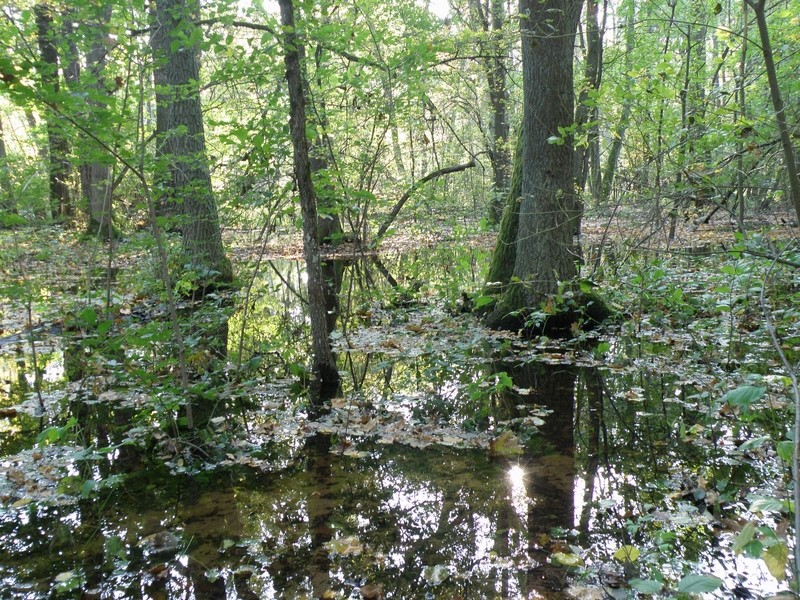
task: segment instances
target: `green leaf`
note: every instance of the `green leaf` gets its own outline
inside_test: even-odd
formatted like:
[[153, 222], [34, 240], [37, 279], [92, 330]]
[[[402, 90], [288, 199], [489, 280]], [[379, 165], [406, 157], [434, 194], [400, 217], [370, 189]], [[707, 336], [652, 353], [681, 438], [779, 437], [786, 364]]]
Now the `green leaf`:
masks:
[[649, 579], [647, 580], [638, 579], [634, 578], [629, 581], [630, 586], [639, 592], [645, 594], [658, 594], [662, 588], [662, 583], [658, 581]]
[[108, 558], [115, 558], [121, 560], [125, 560], [127, 553], [127, 549], [125, 544], [119, 536], [114, 535], [106, 539], [104, 543], [104, 552]]
[[770, 572], [777, 580], [781, 581], [785, 579], [787, 562], [789, 553], [787, 543], [781, 542], [771, 546], [764, 552], [763, 558]]
[[763, 512], [781, 512], [788, 511], [788, 506], [786, 502], [778, 498], [759, 496], [749, 496], [752, 500], [749, 510], [754, 513]]
[[477, 309], [490, 304], [495, 301], [495, 297], [491, 296], [482, 295], [475, 298], [474, 303], [474, 307]]
[[632, 563], [636, 561], [640, 555], [639, 549], [631, 545], [624, 545], [616, 551], [612, 557], [621, 562], [625, 562]]
[[745, 546], [751, 542], [754, 538], [756, 528], [754, 522], [748, 522], [739, 533], [734, 541], [732, 548], [735, 554], [741, 553]]
[[771, 436], [760, 436], [746, 441], [740, 445], [738, 449], [743, 452], [755, 448], [759, 447], [772, 440]]
[[786, 462], [791, 462], [793, 456], [794, 446], [794, 442], [789, 440], [780, 441], [776, 446], [777, 453], [780, 458]]
[[450, 575], [450, 570], [448, 566], [440, 564], [433, 566], [427, 566], [423, 568], [423, 572], [422, 574], [427, 583], [433, 586], [437, 586], [444, 582]]
[[677, 591], [681, 593], [700, 593], [716, 591], [722, 584], [722, 580], [714, 576], [690, 574], [681, 579], [677, 587]]
[[93, 307], [87, 307], [80, 312], [79, 316], [82, 321], [88, 325], [92, 326], [96, 323], [97, 319], [97, 313]]
[[755, 402], [763, 397], [767, 388], [763, 386], [742, 386], [726, 393], [722, 398], [722, 402], [727, 402], [730, 406], [748, 408]]

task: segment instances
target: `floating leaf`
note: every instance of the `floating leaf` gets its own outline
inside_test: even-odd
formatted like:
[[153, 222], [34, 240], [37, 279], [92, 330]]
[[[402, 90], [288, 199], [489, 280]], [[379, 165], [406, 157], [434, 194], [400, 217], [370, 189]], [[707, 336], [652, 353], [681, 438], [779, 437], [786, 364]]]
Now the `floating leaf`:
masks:
[[714, 576], [690, 574], [682, 578], [678, 584], [677, 591], [681, 593], [700, 593], [716, 591], [722, 584], [722, 580]]
[[441, 565], [429, 566], [424, 567], [422, 574], [426, 582], [430, 585], [437, 586], [444, 582], [450, 575], [450, 570], [448, 565]]
[[495, 457], [517, 455], [522, 454], [524, 450], [516, 436], [510, 430], [506, 430], [496, 438], [490, 441], [489, 448], [489, 455]]
[[613, 554], [613, 558], [621, 562], [627, 562], [632, 563], [636, 561], [640, 555], [639, 549], [631, 545], [625, 545], [620, 548]]
[[639, 592], [645, 594], [658, 594], [663, 587], [661, 582], [654, 580], [643, 580], [634, 578], [629, 581], [630, 586]]
[[357, 555], [361, 554], [363, 550], [363, 546], [356, 536], [347, 536], [349, 537], [340, 538], [328, 541], [325, 545], [331, 554], [340, 556]]
[[784, 541], [769, 547], [763, 554], [763, 558], [771, 574], [779, 581], [785, 580], [787, 562], [789, 553], [787, 544]]
[[584, 566], [585, 562], [581, 557], [573, 553], [568, 553], [556, 552], [551, 555], [552, 560], [556, 563], [562, 566], [573, 568]]
[[107, 538], [104, 542], [104, 551], [107, 559], [114, 559], [125, 560], [127, 553], [127, 549], [125, 544], [119, 536], [114, 535]]

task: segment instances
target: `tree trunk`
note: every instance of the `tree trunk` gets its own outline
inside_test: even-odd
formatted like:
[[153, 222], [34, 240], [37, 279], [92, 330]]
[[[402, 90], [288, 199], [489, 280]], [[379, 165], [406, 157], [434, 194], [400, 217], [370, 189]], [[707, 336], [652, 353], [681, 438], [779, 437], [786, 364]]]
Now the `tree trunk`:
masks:
[[[12, 193], [11, 187], [10, 172], [2, 120], [0, 118], [0, 212], [4, 212], [17, 213], [17, 208]], [[1, 220], [0, 226], [3, 226]]]
[[[46, 112], [46, 122], [48, 142], [49, 180], [51, 214], [54, 219], [68, 217], [71, 213], [70, 193], [68, 184], [71, 170], [68, 158], [70, 147], [58, 115], [51, 111]], [[41, 71], [41, 82], [45, 99], [49, 103], [55, 103], [60, 90], [58, 62], [58, 53], [54, 41], [54, 33], [51, 8], [45, 4], [35, 4], [34, 9], [37, 27], [37, 38], [42, 66]]]
[[[598, 20], [598, 6], [595, 0], [587, 0], [586, 21], [586, 50], [584, 72], [584, 81], [581, 88], [576, 110], [575, 122], [579, 128], [585, 128], [590, 121], [597, 121], [597, 104], [591, 95], [599, 90], [602, 77], [602, 35]], [[578, 192], [582, 191], [585, 187], [589, 171], [590, 150], [598, 138], [598, 126], [593, 124], [586, 133], [586, 144], [576, 147], [574, 164], [576, 188]]]
[[511, 159], [509, 146], [508, 95], [506, 80], [505, 50], [502, 43], [505, 15], [504, 2], [500, 0], [491, 0], [491, 18], [485, 20], [485, 30], [491, 37], [491, 56], [486, 62], [485, 67], [492, 110], [492, 146], [490, 155], [493, 174], [492, 199], [490, 205], [490, 219], [494, 222], [500, 221], [503, 209], [503, 199], [508, 191], [511, 166]]
[[[317, 134], [310, 152], [310, 166], [319, 204], [317, 230], [318, 240], [320, 244], [338, 245], [342, 239], [342, 227], [340, 215], [340, 206], [333, 187], [329, 182], [329, 156], [331, 152], [332, 144], [327, 131], [328, 127], [327, 110], [324, 100], [321, 100], [313, 112], [317, 115]], [[320, 70], [323, 50], [322, 46], [318, 45], [315, 54], [316, 69]], [[318, 89], [322, 87], [322, 82], [317, 80]], [[308, 104], [308, 96], [305, 103]]]
[[[597, 201], [598, 207], [605, 208], [610, 198], [613, 188], [614, 179], [616, 174], [618, 161], [620, 156], [631, 112], [632, 94], [626, 94], [623, 99], [621, 114], [612, 136], [612, 141], [598, 187], [594, 192], [598, 194]], [[635, 4], [632, 0], [622, 5], [621, 10], [625, 10], [625, 71], [629, 74], [633, 65], [633, 53], [635, 42]]]
[[282, 24], [285, 32], [285, 60], [290, 106], [290, 125], [294, 156], [294, 174], [300, 198], [303, 227], [304, 257], [306, 262], [307, 282], [312, 338], [313, 363], [312, 372], [316, 379], [312, 402], [316, 402], [335, 393], [339, 385], [339, 375], [330, 345], [324, 287], [319, 250], [316, 198], [312, 181], [306, 128], [307, 124], [299, 47], [300, 42], [295, 29], [294, 9], [292, 0], [279, 0]]
[[489, 319], [490, 327], [517, 327], [524, 323], [523, 312], [536, 308], [559, 291], [559, 284], [573, 280], [577, 273], [573, 239], [575, 224], [578, 214], [574, 197], [573, 139], [558, 128], [567, 128], [574, 122], [573, 101], [573, 46], [582, 3], [569, 0], [520, 0], [524, 103], [523, 122], [521, 196], [513, 281], [503, 293]]
[[[93, 160], [81, 164], [80, 169], [81, 187], [88, 220], [87, 231], [90, 235], [96, 235], [106, 240], [111, 238], [114, 234], [111, 194], [110, 168], [107, 161], [111, 157], [99, 155], [97, 150], [93, 148]], [[106, 25], [111, 17], [111, 4], [101, 8], [98, 23], [92, 25], [92, 40], [90, 49], [86, 56], [87, 68], [90, 76], [88, 85], [94, 88], [96, 95], [107, 95], [106, 84], [103, 74], [106, 66], [107, 48], [103, 41], [108, 34]], [[90, 96], [88, 102], [93, 110], [102, 110], [103, 104]]]
[[517, 235], [519, 224], [519, 217], [521, 194], [522, 162], [522, 130], [517, 134], [509, 188], [505, 203], [498, 236], [487, 278], [487, 284], [484, 294], [497, 294], [503, 291], [511, 280], [516, 260]]
[[[168, 167], [170, 180], [161, 182], [160, 196], [179, 210], [184, 254], [203, 285], [232, 281], [232, 267], [224, 252], [222, 244], [216, 202], [213, 192], [206, 151], [199, 87], [199, 47], [196, 41], [199, 33], [194, 23], [199, 12], [199, 0], [157, 0], [155, 4], [155, 22], [152, 36], [155, 66], [158, 140], [157, 147], [163, 161], [157, 161], [156, 172]], [[194, 41], [193, 45], [187, 46], [187, 41]]]
[[765, 13], [765, 0], [746, 0], [748, 5], [752, 8], [755, 14], [761, 42], [761, 46], [768, 78], [770, 93], [775, 113], [775, 118], [778, 126], [790, 188], [791, 200], [799, 222], [800, 222], [800, 179], [794, 150], [791, 137], [791, 131], [786, 119], [785, 110], [778, 81]]

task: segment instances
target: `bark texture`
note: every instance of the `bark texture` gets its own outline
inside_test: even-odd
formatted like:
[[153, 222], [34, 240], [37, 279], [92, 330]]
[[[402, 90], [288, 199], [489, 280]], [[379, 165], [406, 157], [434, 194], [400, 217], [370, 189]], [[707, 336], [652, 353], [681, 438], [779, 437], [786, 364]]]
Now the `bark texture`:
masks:
[[573, 48], [582, 2], [567, 0], [520, 0], [524, 99], [519, 216], [513, 277], [515, 282], [507, 287], [489, 318], [489, 325], [497, 327], [516, 326], [520, 324], [520, 311], [536, 308], [558, 291], [559, 283], [573, 280], [577, 274], [573, 238], [576, 221], [579, 215], [574, 197], [574, 159], [572, 138], [562, 130], [574, 123]]
[[328, 317], [319, 248], [317, 227], [318, 219], [316, 199], [312, 178], [306, 129], [307, 124], [299, 46], [300, 42], [295, 29], [294, 9], [292, 0], [279, 0], [281, 19], [285, 34], [285, 63], [290, 105], [290, 126], [294, 155], [294, 174], [300, 198], [303, 227], [304, 256], [306, 263], [308, 298], [312, 337], [312, 349], [313, 357], [312, 372], [316, 379], [316, 389], [312, 395], [312, 401], [331, 396], [335, 393], [339, 385], [339, 377], [334, 356], [329, 343]]
[[[112, 183], [110, 177], [110, 156], [104, 156], [94, 149], [91, 161], [82, 163], [79, 167], [82, 193], [88, 219], [87, 230], [90, 235], [96, 235], [108, 240], [114, 236], [112, 205]], [[111, 4], [102, 8], [99, 22], [91, 25], [92, 39], [90, 49], [86, 56], [87, 69], [84, 75], [88, 80], [87, 85], [93, 87], [97, 95], [108, 95], [104, 73], [106, 66], [108, 49], [104, 41], [108, 34], [107, 25], [111, 18]], [[103, 103], [90, 97], [88, 104], [98, 111], [102, 111]]]
[[[66, 217], [71, 214], [70, 192], [68, 183], [71, 170], [68, 158], [70, 146], [59, 118], [53, 111], [46, 111], [46, 118], [48, 146], [50, 204], [52, 218]], [[35, 4], [34, 9], [37, 28], [37, 40], [40, 53], [41, 69], [41, 83], [44, 97], [50, 102], [55, 102], [60, 89], [59, 77], [58, 52], [54, 40], [55, 34], [51, 7], [46, 4]]]
[[223, 250], [216, 201], [213, 193], [206, 149], [199, 86], [199, 32], [194, 24], [199, 13], [199, 0], [156, 0], [155, 5], [155, 20], [151, 39], [155, 56], [155, 73], [157, 113], [157, 152], [163, 160], [156, 165], [156, 170], [168, 169], [170, 179], [159, 181], [161, 202], [174, 207], [178, 211], [184, 251], [189, 262], [205, 284], [212, 282], [228, 282], [232, 280], [232, 267]]

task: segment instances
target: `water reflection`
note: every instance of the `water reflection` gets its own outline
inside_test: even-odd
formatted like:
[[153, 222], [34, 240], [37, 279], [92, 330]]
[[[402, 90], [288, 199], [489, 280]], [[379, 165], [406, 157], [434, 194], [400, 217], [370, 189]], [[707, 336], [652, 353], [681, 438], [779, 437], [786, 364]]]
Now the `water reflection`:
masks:
[[[18, 504], [7, 490], [0, 518], [0, 583], [4, 598], [34, 600], [59, 594], [64, 597], [176, 599], [241, 598], [362, 597], [362, 588], [389, 598], [563, 598], [571, 584], [570, 570], [552, 560], [555, 554], [580, 556], [590, 568], [589, 582], [596, 591], [659, 572], [672, 583], [691, 570], [725, 577], [725, 591], [767, 589], [770, 581], [762, 563], [734, 555], [730, 548], [735, 532], [719, 532], [725, 516], [708, 492], [741, 511], [744, 494], [768, 480], [779, 480], [774, 463], [749, 461], [732, 451], [730, 425], [711, 424], [690, 398], [704, 389], [701, 379], [685, 378], [642, 361], [629, 368], [576, 367], [530, 353], [525, 361], [498, 362], [491, 342], [443, 308], [388, 310], [371, 292], [380, 282], [396, 291], [412, 283], [392, 274], [395, 266], [353, 262], [331, 264], [326, 276], [333, 302], [329, 316], [360, 351], [341, 343], [340, 366], [351, 374], [338, 401], [359, 418], [349, 430], [313, 431], [285, 385], [264, 390], [263, 378], [294, 373], [290, 366], [305, 363], [305, 317], [298, 297], [303, 275], [296, 263], [286, 263], [258, 282], [252, 306], [212, 333], [194, 332], [213, 341], [232, 338], [197, 364], [232, 362], [261, 358], [261, 367], [248, 375], [259, 414], [244, 431], [251, 455], [238, 455], [244, 445], [224, 449], [227, 466], [188, 475], [169, 472], [136, 447], [124, 445], [101, 457], [86, 458], [70, 448], [51, 487], [65, 484], [62, 475], [101, 486], [88, 496], [62, 494], [54, 504]], [[133, 408], [120, 402], [102, 402], [90, 387], [65, 405], [78, 422], [79, 437], [86, 446], [117, 446], [124, 441]], [[481, 441], [511, 429], [522, 441], [521, 455], [491, 455], [485, 447], [466, 449], [433, 444], [421, 436], [422, 425], [448, 432], [466, 430]], [[645, 348], [635, 339], [613, 340], [608, 363], [629, 364], [670, 348]], [[626, 570], [612, 555], [624, 543], [640, 548], [645, 559]], [[11, 429], [1, 448], [7, 455], [33, 443]], [[481, 387], [500, 371], [508, 374], [515, 387], [499, 392]], [[6, 458], [0, 467], [5, 478], [20, 478], [14, 459]], [[12, 405], [30, 390], [19, 382], [9, 388]], [[517, 427], [532, 415], [544, 415], [535, 432]], [[686, 434], [696, 423], [712, 433], [706, 441]], [[397, 424], [393, 435], [355, 426]], [[47, 369], [64, 361], [56, 354], [40, 363]], [[371, 345], [369, 335], [375, 330], [392, 333]], [[21, 371], [9, 371], [8, 381], [27, 382]], [[80, 355], [75, 368], [89, 368], [91, 356]], [[418, 267], [417, 278], [441, 286]], [[453, 436], [441, 435], [433, 441], [454, 444]], [[360, 338], [365, 323], [375, 327]]]

